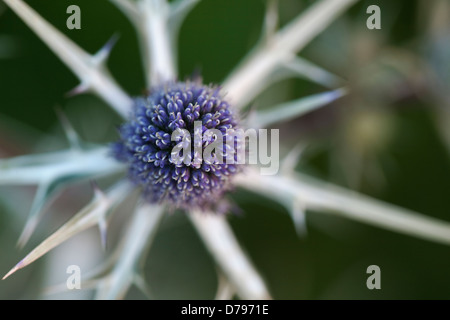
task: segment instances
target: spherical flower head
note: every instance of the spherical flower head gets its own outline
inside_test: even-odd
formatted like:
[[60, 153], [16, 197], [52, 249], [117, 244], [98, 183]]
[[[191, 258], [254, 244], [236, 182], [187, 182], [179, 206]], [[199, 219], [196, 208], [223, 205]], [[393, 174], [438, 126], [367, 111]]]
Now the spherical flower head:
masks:
[[[172, 207], [186, 209], [212, 209], [223, 197], [224, 193], [231, 188], [231, 179], [239, 170], [241, 165], [237, 164], [236, 137], [232, 144], [225, 137], [222, 142], [218, 140], [218, 136], [227, 137], [230, 131], [238, 128], [238, 119], [229, 104], [224, 100], [218, 87], [206, 86], [196, 82], [170, 82], [152, 89], [148, 96], [136, 98], [131, 116], [128, 121], [121, 126], [119, 131], [121, 140], [112, 145], [112, 151], [115, 158], [129, 165], [129, 178], [137, 185], [142, 186], [144, 198], [151, 202], [165, 203]], [[212, 143], [216, 143], [212, 153], [211, 151]]]

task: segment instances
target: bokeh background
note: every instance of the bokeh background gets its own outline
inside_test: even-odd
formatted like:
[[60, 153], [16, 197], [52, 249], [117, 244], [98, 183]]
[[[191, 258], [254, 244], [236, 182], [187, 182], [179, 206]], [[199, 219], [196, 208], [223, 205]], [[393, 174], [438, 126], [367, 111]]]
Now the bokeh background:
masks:
[[[310, 43], [300, 55], [344, 79], [351, 91], [347, 97], [296, 120], [279, 124], [283, 154], [300, 143], [304, 150], [297, 169], [319, 178], [442, 220], [450, 221], [450, 125], [450, 3], [445, 0], [373, 0], [359, 2]], [[307, 234], [299, 237], [286, 209], [280, 205], [251, 192], [238, 189], [231, 196], [243, 213], [228, 218], [242, 246], [264, 278], [274, 299], [450, 299], [450, 247], [387, 231], [321, 212], [307, 212], [306, 224]], [[78, 84], [77, 79], [17, 16], [0, 4], [0, 158], [56, 150], [68, 146], [55, 114], [55, 107], [63, 110], [83, 139], [97, 143], [109, 143], [117, 138], [115, 129], [121, 120], [99, 99], [91, 95], [67, 97], [66, 93]], [[261, 33], [265, 7], [264, 0], [202, 0], [187, 18], [181, 30], [178, 46], [179, 78], [183, 79], [200, 70], [205, 83], [220, 83], [258, 41]], [[94, 53], [114, 34], [121, 35], [107, 64], [119, 83], [132, 95], [140, 95], [146, 90], [137, 40], [132, 24], [107, 0], [47, 1], [29, 0], [28, 3], [60, 30], [89, 52]], [[176, 213], [165, 218], [147, 257], [144, 269], [153, 299], [213, 299], [217, 285], [214, 263], [184, 213]], [[128, 213], [125, 205], [122, 212], [112, 219], [106, 252], [101, 251], [98, 231], [94, 229], [82, 233], [0, 284], [0, 299], [41, 299], [90, 298], [90, 291], [41, 295], [42, 288], [65, 282], [67, 265], [78, 264], [86, 274], [109, 255], [119, 238]], [[4, 274], [28, 252], [85, 204], [92, 194], [88, 183], [83, 182], [69, 188], [49, 207], [37, 231], [24, 249], [20, 250], [15, 245], [31, 205], [35, 187], [0, 187], [0, 274]], [[274, 104], [329, 90], [323, 86], [300, 78], [280, 81], [251, 103], [253, 108], [269, 108]], [[279, 0], [280, 26], [286, 24], [314, 1]], [[72, 3], [81, 7], [81, 30], [68, 30], [66, 9]], [[381, 30], [368, 30], [366, 8], [374, 3], [381, 8]], [[368, 290], [366, 268], [373, 263], [381, 268], [381, 290]], [[144, 295], [134, 287], [126, 298], [145, 299]]]

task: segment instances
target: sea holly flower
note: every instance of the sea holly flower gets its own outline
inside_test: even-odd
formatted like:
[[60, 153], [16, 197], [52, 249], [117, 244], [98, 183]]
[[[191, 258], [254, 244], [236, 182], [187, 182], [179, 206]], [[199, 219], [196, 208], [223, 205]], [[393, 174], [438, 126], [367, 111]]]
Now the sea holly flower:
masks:
[[[135, 99], [132, 113], [129, 120], [120, 127], [120, 141], [112, 145], [112, 152], [117, 160], [127, 163], [129, 178], [137, 185], [142, 187], [145, 199], [153, 203], [165, 203], [175, 208], [193, 209], [216, 208], [224, 194], [230, 187], [232, 178], [239, 170], [239, 164], [209, 159], [212, 156], [205, 157], [207, 147], [213, 142], [213, 137], [207, 134], [214, 128], [221, 137], [227, 135], [227, 131], [237, 129], [238, 118], [221, 94], [219, 88], [202, 85], [199, 81], [171, 82], [153, 88], [148, 96]], [[218, 148], [222, 158], [227, 156], [227, 145], [224, 140]], [[236, 159], [237, 151], [230, 150], [232, 160]], [[178, 160], [178, 154], [187, 153]]]
[[[313, 179], [294, 170], [299, 154], [295, 149], [283, 159], [281, 171], [266, 177], [253, 168], [240, 171], [236, 165], [216, 163], [213, 159], [200, 159], [196, 147], [202, 152], [215, 140], [214, 135], [204, 135], [198, 144], [194, 137], [214, 127], [221, 132], [238, 127], [266, 128], [324, 106], [346, 94], [348, 90], [337, 76], [297, 56], [297, 52], [357, 0], [324, 0], [318, 1], [278, 31], [275, 1], [269, 1], [262, 39], [241, 65], [236, 68], [221, 85], [221, 90], [194, 82], [177, 82], [176, 53], [173, 45], [184, 18], [198, 1], [194, 0], [167, 1], [163, 0], [111, 0], [132, 22], [140, 40], [144, 71], [150, 94], [133, 99], [122, 89], [107, 70], [105, 63], [115, 38], [95, 54], [89, 54], [56, 29], [22, 0], [3, 0], [40, 37], [77, 76], [81, 82], [71, 93], [93, 92], [108, 103], [125, 121], [119, 128], [119, 140], [111, 146], [87, 146], [82, 143], [68, 121], [62, 116], [62, 123], [71, 145], [70, 149], [52, 153], [4, 159], [0, 163], [0, 184], [39, 185], [20, 243], [24, 244], [36, 227], [46, 203], [54, 198], [59, 190], [73, 182], [121, 173], [125, 176], [104, 192], [93, 183], [95, 194], [93, 200], [28, 254], [5, 275], [4, 279], [31, 263], [74, 235], [98, 224], [104, 243], [108, 218], [115, 212], [115, 208], [129, 196], [136, 185], [142, 187], [144, 201], [139, 201], [129, 215], [130, 222], [115, 253], [87, 282], [94, 285], [97, 298], [123, 298], [132, 283], [146, 291], [145, 281], [139, 271], [140, 259], [151, 244], [160, 221], [169, 206], [183, 208], [219, 267], [218, 297], [230, 298], [235, 294], [244, 299], [271, 299], [268, 288], [256, 268], [241, 248], [226, 220], [226, 216], [215, 214], [219, 210], [215, 206], [231, 186], [239, 186], [276, 200], [288, 208], [299, 233], [304, 227], [304, 211], [310, 209], [338, 213], [349, 218], [399, 232], [446, 244], [450, 243], [450, 227], [440, 221]], [[276, 105], [264, 111], [254, 110], [244, 118], [240, 111], [277, 80], [293, 75], [305, 77], [333, 89], [321, 93]], [[195, 141], [188, 155], [191, 161], [179, 163], [171, 158], [177, 145]], [[287, 68], [293, 72], [275, 77], [276, 72]], [[198, 133], [195, 124], [197, 119], [202, 125]], [[223, 144], [223, 154], [230, 152]]]

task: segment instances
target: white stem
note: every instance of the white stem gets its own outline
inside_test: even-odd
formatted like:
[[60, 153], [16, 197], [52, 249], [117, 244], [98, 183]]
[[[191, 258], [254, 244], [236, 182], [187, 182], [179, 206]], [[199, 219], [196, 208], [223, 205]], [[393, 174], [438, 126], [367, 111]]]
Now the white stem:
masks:
[[138, 270], [138, 265], [152, 241], [164, 212], [163, 207], [149, 204], [142, 204], [136, 210], [127, 232], [123, 237], [124, 241], [121, 246], [117, 262], [112, 271], [104, 281], [99, 286], [96, 295], [96, 299], [120, 299], [124, 297], [127, 291], [135, 279], [135, 275]]
[[80, 80], [83, 88], [91, 90], [97, 94], [118, 112], [122, 116], [127, 117], [133, 103], [131, 98], [123, 91], [102, 65], [95, 63], [95, 58], [87, 53], [80, 47], [51, 25], [29, 6], [21, 0], [3, 0], [53, 51], [77, 76]]
[[257, 300], [270, 299], [270, 295], [262, 279], [243, 252], [226, 220], [224, 216], [213, 213], [191, 212], [189, 216], [193, 224], [196, 228], [203, 240], [205, 244], [225, 274], [236, 289], [239, 296], [244, 299]]
[[164, 0], [142, 0], [138, 3], [138, 7], [141, 14], [141, 19], [138, 25], [141, 35], [141, 39], [145, 56], [144, 60], [147, 70], [146, 69], [147, 83], [150, 85], [156, 85], [167, 81], [174, 80], [176, 76], [174, 56], [171, 44], [171, 36], [168, 24], [170, 13], [170, 5]]
[[288, 206], [298, 200], [305, 208], [320, 211], [324, 211], [390, 230], [445, 244], [450, 244], [450, 223], [420, 214], [413, 211], [398, 207], [331, 184], [325, 183], [304, 175], [292, 173], [288, 176], [262, 176], [255, 170], [249, 169], [246, 174], [236, 177], [236, 183], [252, 191], [261, 193]]
[[129, 0], [110, 0], [125, 14], [126, 14], [137, 30], [140, 44], [146, 80], [149, 87], [160, 84], [166, 81], [176, 80], [177, 75], [176, 46], [176, 42], [182, 22], [189, 12], [200, 0], [179, 0], [169, 4], [166, 0], [138, 0], [136, 3]]
[[306, 11], [272, 37], [271, 41], [266, 45], [256, 50], [247, 57], [241, 66], [238, 67], [228, 78], [224, 84], [224, 88], [231, 103], [238, 108], [243, 107], [257, 96], [263, 88], [261, 79], [265, 79], [270, 76], [275, 69], [290, 59], [333, 21], [338, 16], [357, 0], [323, 0], [314, 4]]

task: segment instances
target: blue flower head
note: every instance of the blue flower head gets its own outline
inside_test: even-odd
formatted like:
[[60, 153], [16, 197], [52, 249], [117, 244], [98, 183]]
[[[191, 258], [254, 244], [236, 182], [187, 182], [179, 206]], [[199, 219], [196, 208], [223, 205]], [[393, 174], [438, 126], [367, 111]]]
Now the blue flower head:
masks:
[[[239, 165], [235, 163], [221, 162], [199, 157], [199, 150], [204, 151], [214, 138], [204, 133], [213, 129], [219, 130], [225, 138], [229, 129], [235, 129], [239, 126], [237, 117], [228, 103], [224, 100], [218, 87], [206, 86], [199, 83], [189, 82], [171, 82], [153, 88], [148, 96], [136, 98], [130, 119], [119, 128], [120, 140], [112, 145], [112, 151], [115, 158], [129, 165], [129, 178], [137, 185], [142, 187], [144, 198], [151, 202], [162, 202], [176, 208], [189, 209], [195, 208], [202, 209], [211, 208], [221, 200], [225, 192], [229, 190], [231, 177], [239, 171]], [[171, 155], [182, 139], [173, 134], [182, 131], [188, 133], [187, 141], [197, 141], [198, 150], [193, 145], [187, 156], [195, 161], [186, 162], [175, 161]], [[223, 142], [218, 149], [222, 155], [227, 155], [227, 145]], [[194, 135], [200, 135], [200, 140], [195, 140]], [[233, 153], [232, 158], [237, 159], [233, 151], [228, 151]]]

